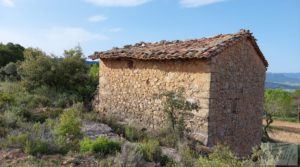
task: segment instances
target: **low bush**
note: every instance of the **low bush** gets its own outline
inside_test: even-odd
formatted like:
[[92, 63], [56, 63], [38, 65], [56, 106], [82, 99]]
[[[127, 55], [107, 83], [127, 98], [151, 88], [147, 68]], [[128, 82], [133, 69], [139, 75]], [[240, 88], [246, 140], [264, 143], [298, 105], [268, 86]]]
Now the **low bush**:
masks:
[[170, 128], [166, 127], [167, 128], [162, 128], [158, 133], [157, 135], [156, 135], [159, 140], [161, 145], [174, 148], [176, 147], [179, 140], [177, 135], [176, 133], [172, 133], [172, 129], [171, 131]]
[[137, 150], [137, 146], [134, 144], [130, 143], [126, 142], [128, 143], [124, 143], [121, 149], [121, 152], [116, 155], [115, 160], [116, 164], [119, 166], [123, 166], [138, 167], [145, 166], [145, 160], [143, 160], [142, 156]]
[[137, 129], [131, 126], [126, 126], [125, 129], [125, 135], [126, 139], [132, 142], [138, 141], [141, 137], [141, 133], [138, 132]]
[[159, 145], [159, 141], [152, 139], [150, 139], [141, 143], [139, 143], [138, 150], [139, 152], [145, 160], [151, 162], [151, 161], [158, 162], [160, 161], [162, 151]]
[[54, 122], [52, 120], [48, 119], [45, 123], [42, 124], [38, 123], [28, 125], [28, 123], [23, 125], [25, 125], [24, 129], [20, 129], [12, 131], [3, 141], [1, 144], [1, 147], [6, 148], [19, 148], [23, 150], [25, 152], [31, 155], [43, 154], [47, 154], [62, 153], [62, 152], [59, 147], [58, 147], [54, 141], [53, 134], [52, 136], [51, 130], [53, 127]]
[[32, 140], [34, 141], [27, 140], [26, 145], [25, 143], [24, 149], [25, 153], [32, 155], [43, 154], [49, 154], [51, 152], [48, 148], [48, 147], [47, 143], [38, 139], [36, 140]]
[[[5, 137], [7, 135], [8, 131], [8, 129], [4, 127], [1, 127], [0, 125], [0, 138]], [[1, 146], [1, 145], [0, 144], [0, 146]]]
[[101, 118], [98, 113], [91, 111], [87, 112], [83, 112], [81, 115], [81, 118], [86, 121], [99, 122], [103, 121], [101, 119]]
[[121, 149], [120, 144], [119, 142], [109, 141], [107, 138], [103, 137], [98, 137], [92, 144], [92, 151], [96, 153], [100, 153], [101, 155], [105, 155], [113, 153], [115, 153], [115, 152], [120, 150]]
[[2, 125], [8, 128], [15, 128], [19, 126], [18, 123], [22, 121], [21, 119], [16, 113], [8, 111], [5, 111], [3, 114], [2, 119], [1, 117], [2, 121], [1, 120], [2, 124]]
[[61, 167], [61, 163], [59, 159], [46, 160], [38, 158], [39, 157], [31, 157], [26, 159], [25, 159], [21, 161], [13, 161], [10, 163], [6, 163], [1, 165], [3, 166], [0, 167]]
[[28, 137], [29, 135], [25, 133], [21, 134], [15, 135], [8, 135], [4, 141], [2, 143], [1, 141], [0, 147], [3, 148], [24, 148], [28, 140]]
[[86, 137], [84, 139], [80, 141], [80, 152], [84, 153], [87, 152], [91, 152], [92, 150], [92, 145], [93, 141]]
[[99, 154], [101, 156], [103, 156], [114, 153], [118, 151], [120, 151], [121, 147], [119, 142], [111, 141], [104, 137], [98, 137], [97, 139], [93, 141], [88, 138], [84, 138], [80, 143], [80, 151], [84, 153], [85, 152], [91, 152]]
[[196, 153], [192, 150], [190, 148], [187, 144], [183, 144], [179, 146], [179, 153], [181, 157], [181, 162], [183, 166], [188, 167], [194, 167], [195, 162], [198, 157]]
[[118, 167], [120, 166], [116, 165], [114, 161], [114, 157], [109, 157], [102, 159], [98, 161], [98, 166], [101, 167]]
[[185, 166], [181, 166], [183, 165], [178, 162], [173, 161], [169, 161], [169, 162], [162, 166], [167, 167], [183, 167]]
[[37, 108], [30, 112], [27, 118], [29, 118], [26, 120], [30, 120], [32, 122], [38, 122], [42, 123], [44, 122], [49, 118], [54, 119], [58, 117], [63, 111], [63, 109], [59, 108], [50, 108], [44, 107], [46, 108]]
[[81, 124], [80, 120], [79, 113], [77, 110], [73, 109], [68, 109], [62, 113], [57, 124], [54, 128], [54, 136], [55, 134], [57, 144], [61, 146], [63, 150], [77, 150], [78, 148], [79, 140], [81, 139], [82, 135], [81, 128]]
[[2, 93], [0, 89], [0, 112], [5, 110], [5, 108], [6, 110], [8, 106], [14, 101], [14, 97], [10, 94], [3, 92]]
[[243, 167], [243, 166], [242, 162], [238, 160], [230, 150], [229, 147], [220, 145], [216, 145], [213, 149], [214, 150], [207, 158], [205, 157], [201, 157], [197, 160], [196, 165], [198, 167], [213, 167], [211, 166], [218, 167]]

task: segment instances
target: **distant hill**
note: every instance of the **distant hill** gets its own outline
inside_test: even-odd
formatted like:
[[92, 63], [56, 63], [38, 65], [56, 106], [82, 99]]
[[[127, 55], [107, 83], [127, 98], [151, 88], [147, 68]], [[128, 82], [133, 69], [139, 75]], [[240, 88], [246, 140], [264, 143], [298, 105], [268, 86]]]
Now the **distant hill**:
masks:
[[86, 60], [85, 63], [90, 65], [93, 64], [99, 64], [99, 61], [90, 61]]
[[266, 77], [266, 81], [265, 86], [266, 88], [275, 89], [280, 89], [291, 90], [300, 89], [300, 73], [267, 73]]

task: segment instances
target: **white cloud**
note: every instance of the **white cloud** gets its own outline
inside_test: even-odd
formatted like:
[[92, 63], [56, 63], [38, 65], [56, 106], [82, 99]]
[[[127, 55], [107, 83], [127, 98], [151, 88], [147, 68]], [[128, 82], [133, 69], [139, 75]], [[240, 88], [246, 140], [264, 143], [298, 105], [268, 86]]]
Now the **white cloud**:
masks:
[[108, 18], [102, 15], [95, 15], [90, 17], [89, 16], [88, 21], [93, 22], [98, 22], [107, 20]]
[[14, 7], [15, 5], [13, 0], [1, 0], [2, 5], [6, 7]]
[[186, 7], [190, 8], [202, 6], [211, 4], [221, 2], [225, 0], [180, 0], [180, 4], [184, 7]]
[[118, 28], [112, 28], [108, 30], [111, 32], [119, 32], [123, 30], [122, 28], [116, 27]]
[[137, 6], [148, 2], [152, 0], [86, 0], [86, 1], [96, 5], [98, 6], [111, 7], [122, 7]]
[[40, 48], [48, 53], [53, 53], [57, 55], [61, 55], [64, 50], [72, 48], [77, 45], [80, 44], [80, 45], [92, 42], [97, 42], [110, 39], [104, 35], [90, 32], [82, 28], [78, 27], [51, 27], [53, 28], [35, 30], [34, 32], [29, 32], [6, 28], [7, 29], [1, 28], [0, 29], [1, 42], [5, 43], [10, 42], [18, 43], [26, 47], [36, 47]]

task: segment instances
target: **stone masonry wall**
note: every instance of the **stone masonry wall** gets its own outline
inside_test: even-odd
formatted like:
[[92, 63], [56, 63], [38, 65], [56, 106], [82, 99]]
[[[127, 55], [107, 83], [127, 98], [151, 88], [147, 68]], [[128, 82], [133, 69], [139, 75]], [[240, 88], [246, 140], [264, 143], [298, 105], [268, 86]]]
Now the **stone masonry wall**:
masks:
[[205, 143], [207, 142], [207, 130], [208, 126], [207, 121], [209, 102], [210, 79], [211, 77], [208, 63], [202, 60], [187, 60], [147, 61], [123, 59], [105, 59], [100, 62], [100, 76], [99, 99], [99, 112], [105, 115], [113, 114], [127, 123], [141, 128], [145, 128], [148, 130], [156, 130], [163, 126], [166, 121], [165, 113], [162, 110], [162, 99], [155, 98], [155, 94], [160, 94], [167, 90], [169, 91], [178, 89], [182, 86], [185, 90], [185, 97], [189, 100], [196, 102], [199, 107], [200, 107], [198, 111], [192, 111], [193, 114], [186, 120], [186, 126], [192, 130], [191, 135], [192, 137]]
[[235, 152], [242, 156], [250, 153], [252, 147], [260, 145], [261, 137], [263, 106], [264, 85], [266, 68], [258, 56], [251, 43], [247, 40], [244, 40], [231, 47], [212, 59], [211, 75], [210, 107], [208, 129], [209, 131], [208, 146], [211, 146], [217, 143], [223, 142], [228, 144]]

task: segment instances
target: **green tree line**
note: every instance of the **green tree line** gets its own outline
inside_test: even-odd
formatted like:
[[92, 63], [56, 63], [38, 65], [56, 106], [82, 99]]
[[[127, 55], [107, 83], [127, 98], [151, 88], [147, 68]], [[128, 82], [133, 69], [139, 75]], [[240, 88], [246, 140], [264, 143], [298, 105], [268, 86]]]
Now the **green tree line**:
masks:
[[276, 89], [267, 89], [265, 92], [264, 106], [267, 113], [269, 113], [275, 117], [282, 118], [290, 118], [291, 120], [295, 120], [299, 119], [300, 99], [300, 90], [296, 90], [292, 92], [284, 91], [286, 90]]
[[86, 65], [84, 56], [80, 47], [76, 47], [65, 51], [63, 57], [57, 57], [53, 55], [48, 55], [40, 49], [30, 48], [25, 49], [21, 45], [9, 43], [5, 45], [1, 44], [0, 47], [0, 81], [19, 81], [20, 83], [27, 91], [32, 92], [38, 88], [45, 87], [48, 89], [53, 89], [58, 92], [62, 92], [76, 96], [79, 100], [87, 103], [91, 100], [98, 83], [97, 73], [98, 71], [98, 65]]

